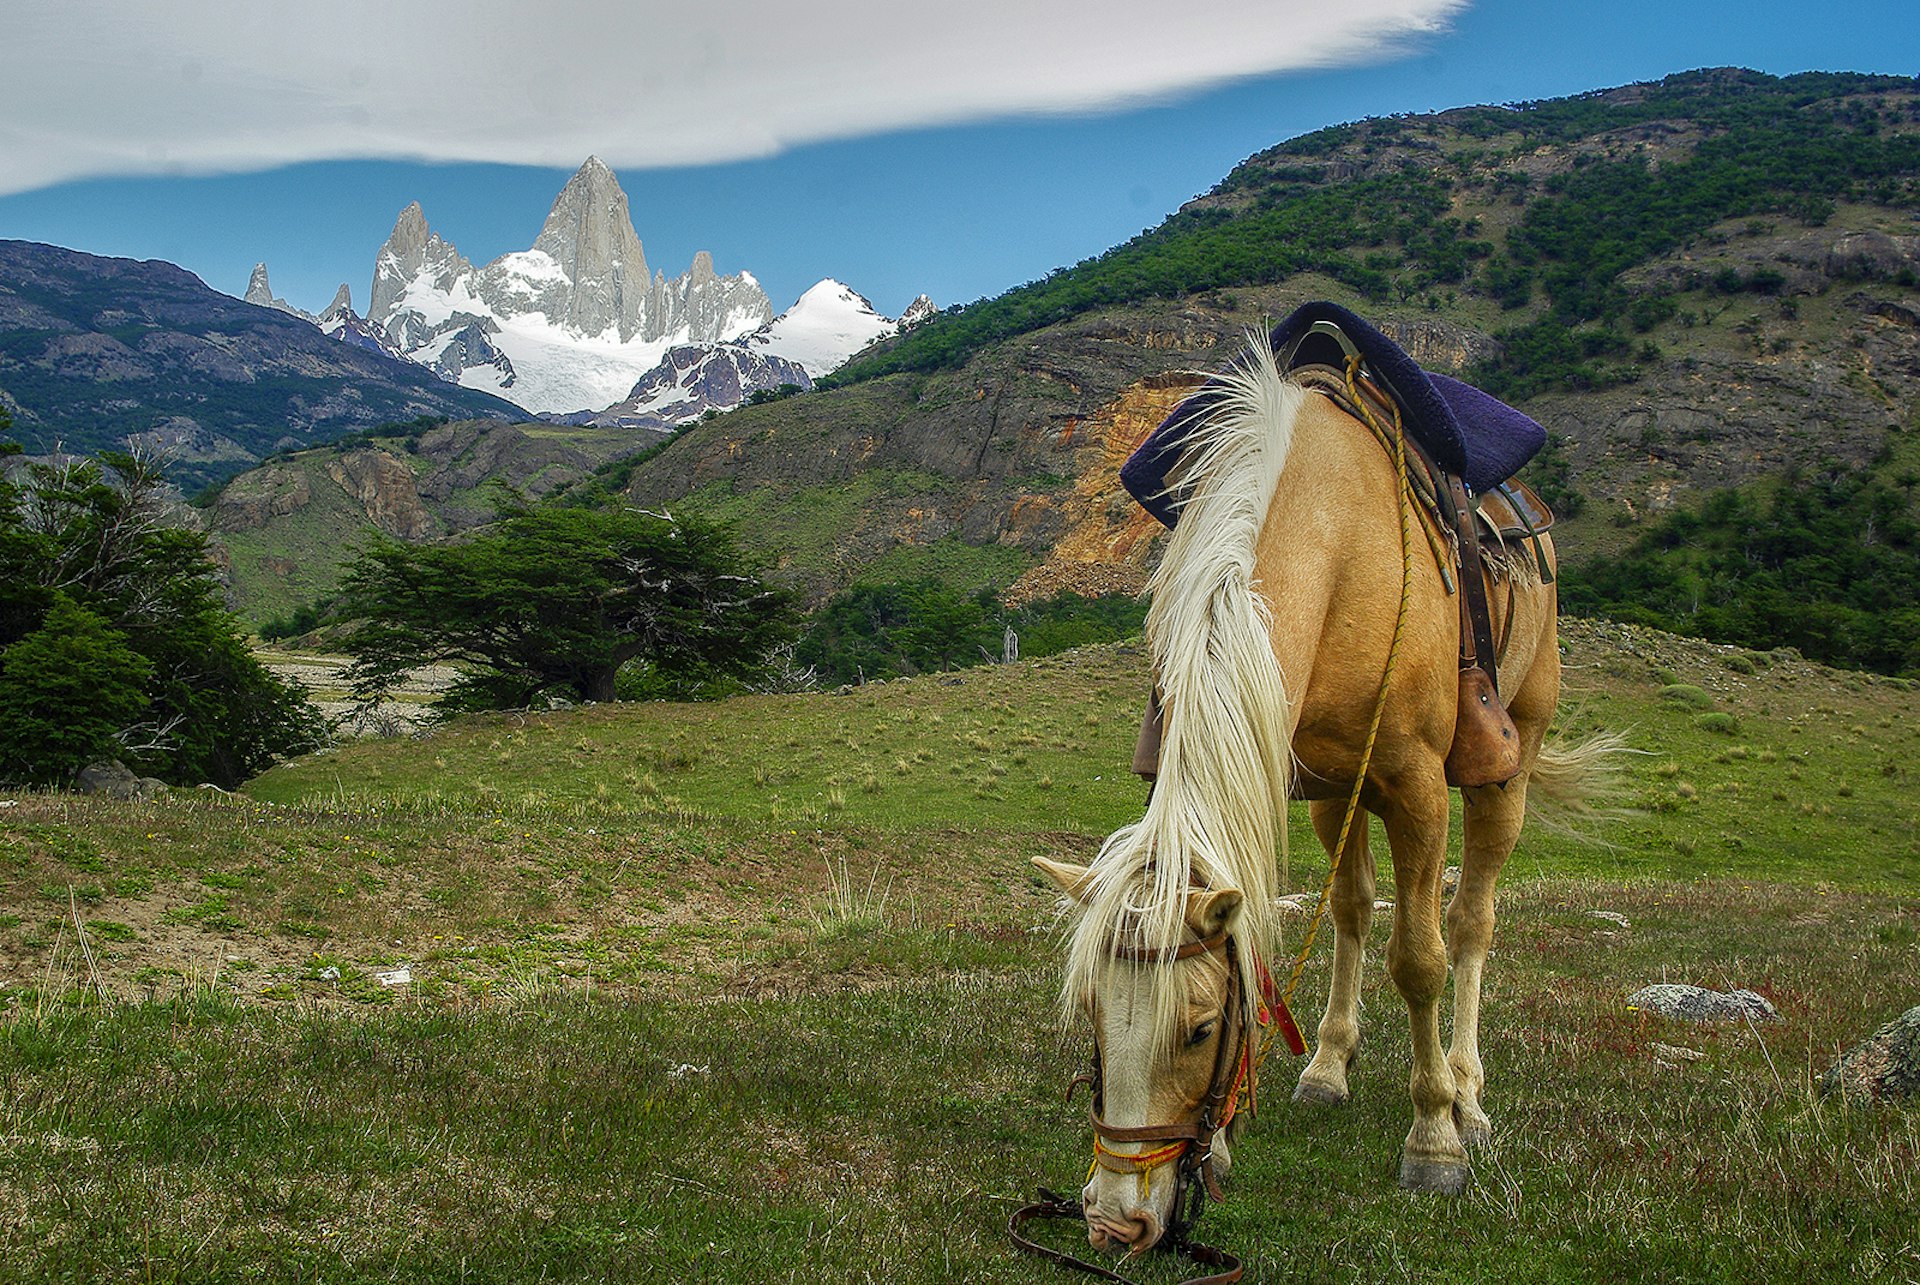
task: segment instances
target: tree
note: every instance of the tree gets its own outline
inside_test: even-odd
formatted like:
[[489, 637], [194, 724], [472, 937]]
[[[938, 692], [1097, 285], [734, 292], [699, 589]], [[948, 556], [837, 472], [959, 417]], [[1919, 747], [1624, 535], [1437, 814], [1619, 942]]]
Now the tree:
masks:
[[[237, 620], [222, 607], [205, 536], [177, 523], [160, 467], [150, 458], [110, 452], [97, 461], [73, 459], [18, 465], [0, 478], [0, 705], [6, 712], [0, 779], [48, 784], [69, 780], [84, 757], [118, 756], [151, 775], [179, 784], [209, 781], [229, 788], [264, 768], [277, 756], [314, 748], [325, 730], [302, 689], [273, 675], [253, 656]], [[72, 710], [71, 727], [48, 711]]]
[[60, 593], [39, 628], [0, 653], [0, 761], [9, 764], [8, 775], [37, 785], [60, 785], [70, 781], [79, 770], [118, 751], [117, 732], [129, 725], [148, 703], [143, 689], [153, 666], [129, 647], [125, 636], [111, 629], [103, 619]]
[[749, 567], [725, 527], [671, 514], [549, 506], [508, 510], [493, 527], [463, 543], [415, 546], [379, 537], [350, 564], [342, 585], [347, 615], [362, 621], [343, 644], [356, 659], [350, 672], [358, 698], [377, 701], [409, 671], [429, 663], [453, 663], [464, 671], [441, 704], [448, 709], [519, 708], [553, 701], [613, 701], [621, 668], [634, 661], [667, 679], [707, 680], [751, 674], [790, 632], [790, 603]]

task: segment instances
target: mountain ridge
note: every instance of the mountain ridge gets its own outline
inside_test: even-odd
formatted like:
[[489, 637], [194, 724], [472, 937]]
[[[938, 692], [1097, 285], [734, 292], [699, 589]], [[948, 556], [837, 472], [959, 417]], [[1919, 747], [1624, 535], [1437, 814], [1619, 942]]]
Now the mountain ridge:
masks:
[[170, 262], [105, 257], [31, 242], [0, 240], [0, 395], [14, 415], [13, 433], [29, 451], [43, 453], [59, 448], [84, 453], [142, 445], [170, 454], [174, 479], [189, 487], [224, 478], [280, 449], [323, 441], [380, 423], [428, 416], [521, 418], [518, 408], [483, 393], [448, 385], [421, 368], [364, 347], [335, 342], [308, 320], [226, 296]]

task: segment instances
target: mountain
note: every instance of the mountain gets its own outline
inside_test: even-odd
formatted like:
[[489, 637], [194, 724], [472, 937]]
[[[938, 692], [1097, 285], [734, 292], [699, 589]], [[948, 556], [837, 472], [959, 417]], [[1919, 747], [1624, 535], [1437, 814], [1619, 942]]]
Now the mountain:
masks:
[[318, 322], [314, 316], [273, 295], [266, 263], [262, 262], [255, 265], [250, 276], [249, 284], [244, 296], [245, 302], [259, 306], [269, 307], [310, 322]]
[[535, 412], [568, 412], [605, 407], [622, 399], [675, 346], [738, 340], [772, 320], [772, 305], [751, 274], [721, 275], [704, 250], [678, 278], [650, 271], [619, 181], [597, 157], [590, 157], [559, 192], [532, 249], [506, 254], [478, 268], [429, 228], [418, 202], [404, 209], [377, 257], [367, 321], [386, 330], [399, 350], [457, 382], [494, 391]]
[[813, 383], [805, 367], [780, 356], [742, 344], [680, 345], [669, 350], [660, 363], [637, 382], [625, 400], [583, 421], [597, 427], [644, 428], [666, 431], [700, 419], [710, 412], [732, 411], [757, 395], [775, 393], [783, 389], [808, 391]]
[[[678, 345], [668, 351], [659, 364], [638, 380], [625, 399], [597, 415], [570, 417], [575, 421], [601, 426], [646, 427], [667, 430], [698, 420], [710, 412], [731, 410], [758, 394], [811, 390], [814, 379], [835, 369], [882, 337], [898, 335], [907, 321], [886, 319], [863, 297], [842, 283], [828, 279], [814, 285], [786, 312], [738, 342]], [[915, 304], [920, 316], [931, 312], [931, 303], [923, 295]]]
[[523, 418], [519, 408], [483, 393], [448, 385], [417, 365], [330, 338], [308, 321], [216, 292], [190, 273], [166, 262], [105, 258], [27, 241], [0, 241], [0, 396], [14, 413], [14, 434], [30, 452], [121, 450], [134, 441], [167, 450], [176, 460], [170, 474], [187, 488], [232, 475], [274, 451], [324, 442], [361, 428], [425, 417]]
[[[1245, 334], [1312, 298], [1331, 298], [1374, 320], [1429, 366], [1480, 383], [1535, 416], [1552, 438], [1528, 474], [1559, 508], [1566, 562], [1617, 555], [1731, 487], [1791, 489], [1798, 479], [1851, 478], [1886, 500], [1851, 538], [1914, 550], [1920, 375], [1920, 88], [1913, 79], [1833, 73], [1778, 78], [1725, 68], [1540, 103], [1361, 121], [1285, 141], [1251, 158], [1160, 226], [1097, 257], [992, 299], [937, 315], [833, 372], [812, 395], [750, 408], [693, 429], [631, 471], [627, 493], [637, 504], [675, 503], [730, 517], [816, 599], [858, 578], [934, 573], [966, 585], [1015, 582], [1013, 592], [1140, 588], [1160, 533], [1115, 486], [1117, 465], [1203, 371], [1224, 363]], [[1710, 605], [1743, 575], [1737, 561], [1695, 573], [1671, 610]], [[1750, 542], [1751, 567], [1779, 560]]]
[[921, 295], [901, 319], [891, 320], [880, 315], [869, 301], [841, 282], [825, 279], [808, 290], [793, 306], [745, 341], [799, 364], [815, 379], [832, 371], [881, 338], [896, 335], [932, 311], [931, 301]]

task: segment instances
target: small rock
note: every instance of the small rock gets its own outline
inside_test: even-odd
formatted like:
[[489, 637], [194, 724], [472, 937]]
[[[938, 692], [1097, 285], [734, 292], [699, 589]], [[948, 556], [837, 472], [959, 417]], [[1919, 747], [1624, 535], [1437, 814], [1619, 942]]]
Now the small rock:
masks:
[[374, 977], [381, 985], [390, 987], [407, 985], [412, 982], [410, 968], [406, 966], [390, 970], [375, 971]]
[[1627, 997], [1627, 1007], [1683, 1020], [1698, 1021], [1722, 1020], [1733, 1021], [1749, 1018], [1759, 1020], [1778, 1020], [1779, 1014], [1765, 997], [1745, 989], [1721, 992], [1690, 985], [1664, 983], [1646, 987]]
[[1920, 1006], [1913, 1007], [1876, 1031], [1871, 1037], [1847, 1052], [1822, 1076], [1817, 1088], [1822, 1095], [1836, 1093], [1874, 1101], [1920, 1098]]
[[1593, 909], [1587, 912], [1589, 916], [1598, 919], [1615, 924], [1623, 929], [1631, 926], [1628, 918], [1623, 914], [1614, 911]]
[[1654, 1041], [1650, 1046], [1654, 1054], [1655, 1066], [1667, 1069], [1677, 1069], [1680, 1065], [1701, 1060], [1704, 1056], [1703, 1052], [1687, 1047], [1670, 1045]]

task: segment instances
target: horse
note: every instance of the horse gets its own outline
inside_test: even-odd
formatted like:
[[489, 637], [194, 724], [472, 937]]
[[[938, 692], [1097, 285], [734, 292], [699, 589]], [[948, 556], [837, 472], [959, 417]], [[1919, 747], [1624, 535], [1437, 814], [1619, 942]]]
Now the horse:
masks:
[[[1400, 1185], [1417, 1192], [1460, 1193], [1470, 1178], [1468, 1148], [1490, 1138], [1479, 1044], [1481, 976], [1494, 928], [1494, 885], [1533, 804], [1577, 809], [1599, 778], [1606, 744], [1548, 738], [1561, 689], [1551, 535], [1539, 536], [1540, 569], [1528, 574], [1528, 558], [1493, 559], [1485, 582], [1494, 619], [1508, 620], [1497, 680], [1519, 742], [1519, 771], [1503, 784], [1464, 787], [1464, 843], [1458, 885], [1442, 916], [1451, 793], [1446, 770], [1461, 692], [1461, 614], [1434, 557], [1409, 534], [1396, 459], [1352, 416], [1281, 369], [1265, 336], [1212, 384], [1207, 411], [1187, 433], [1167, 490], [1178, 497], [1179, 519], [1153, 578], [1146, 632], [1165, 718], [1157, 777], [1141, 820], [1113, 832], [1087, 867], [1036, 858], [1071, 910], [1061, 1002], [1064, 1016], [1087, 1015], [1094, 1026], [1095, 1163], [1080, 1198], [1093, 1246], [1140, 1252], [1180, 1225], [1182, 1187], [1200, 1179], [1215, 1198], [1253, 1094], [1262, 1033], [1275, 1014], [1267, 962], [1279, 938], [1275, 836], [1283, 859], [1289, 799], [1308, 800], [1313, 829], [1336, 863], [1330, 903], [1336, 938], [1329, 995], [1295, 1101], [1344, 1103], [1358, 1040], [1359, 983], [1374, 907], [1376, 872], [1364, 815], [1340, 840], [1349, 795], [1384, 825], [1396, 886], [1385, 966], [1407, 1006], [1412, 1046], [1412, 1125], [1403, 1145]], [[1450, 966], [1455, 987], [1451, 1044], [1443, 1044], [1439, 1013]]]

